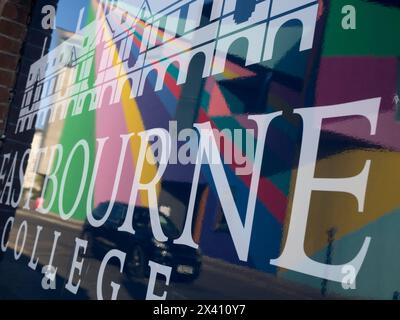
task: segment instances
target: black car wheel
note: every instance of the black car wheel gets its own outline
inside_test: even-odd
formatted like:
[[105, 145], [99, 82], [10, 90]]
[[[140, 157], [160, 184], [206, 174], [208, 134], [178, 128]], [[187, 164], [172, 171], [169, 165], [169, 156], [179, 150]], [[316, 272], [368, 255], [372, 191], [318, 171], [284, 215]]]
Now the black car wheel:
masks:
[[129, 259], [129, 262], [128, 267], [130, 275], [137, 278], [141, 278], [145, 276], [146, 262], [144, 251], [140, 245], [136, 245], [132, 247]]

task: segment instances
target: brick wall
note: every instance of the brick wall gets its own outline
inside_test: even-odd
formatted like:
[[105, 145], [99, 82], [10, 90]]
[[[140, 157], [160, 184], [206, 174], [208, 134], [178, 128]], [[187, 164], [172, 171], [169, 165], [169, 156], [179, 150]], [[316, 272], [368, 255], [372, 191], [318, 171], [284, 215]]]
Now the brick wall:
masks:
[[30, 13], [32, 0], [0, 0], [0, 135], [4, 132], [5, 125], [16, 77], [18, 64], [20, 59], [20, 52], [27, 30], [27, 25]]

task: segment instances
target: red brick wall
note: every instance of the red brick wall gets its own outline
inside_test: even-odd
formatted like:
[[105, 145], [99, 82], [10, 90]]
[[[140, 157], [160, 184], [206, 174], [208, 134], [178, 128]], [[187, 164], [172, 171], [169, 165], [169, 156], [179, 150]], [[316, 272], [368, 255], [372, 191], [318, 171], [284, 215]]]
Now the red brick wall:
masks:
[[20, 59], [20, 51], [26, 34], [28, 21], [31, 7], [32, 0], [0, 0], [0, 134], [2, 134], [5, 127], [6, 119], [12, 94], [11, 92], [14, 86], [17, 70], [18, 63]]

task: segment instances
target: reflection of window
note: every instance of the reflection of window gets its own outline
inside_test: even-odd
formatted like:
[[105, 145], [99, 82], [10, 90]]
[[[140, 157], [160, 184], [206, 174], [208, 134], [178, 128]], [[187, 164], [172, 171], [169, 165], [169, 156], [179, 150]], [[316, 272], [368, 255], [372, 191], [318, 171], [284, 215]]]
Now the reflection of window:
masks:
[[210, 3], [208, 3], [203, 6], [203, 8], [201, 22], [200, 27], [207, 26], [205, 25], [209, 24], [211, 15], [212, 8], [212, 4]]
[[188, 14], [188, 11], [189, 5], [184, 5], [186, 6], [181, 7], [180, 11], [180, 15], [178, 23], [176, 35], [177, 37], [183, 34], [185, 29], [186, 22], [186, 18]]
[[27, 107], [30, 103], [32, 98], [32, 91], [29, 91], [27, 94], [26, 102], [25, 104]]
[[149, 225], [150, 222], [149, 213], [148, 209], [140, 208], [136, 207], [135, 209], [135, 213], [133, 219], [133, 226], [137, 228], [143, 228]]
[[81, 80], [82, 67], [82, 63], [79, 63], [76, 74], [76, 81]]
[[41, 85], [39, 85], [36, 89], [35, 93], [34, 102], [38, 101], [39, 100], [40, 100], [42, 93], [43, 87], [42, 83]]
[[119, 225], [120, 223], [121, 222], [126, 210], [125, 206], [119, 205], [120, 204], [115, 204], [112, 210], [108, 219], [108, 223], [112, 225]]
[[179, 232], [178, 230], [172, 221], [163, 215], [161, 214], [159, 217], [161, 226], [165, 234], [170, 238], [176, 238], [179, 236]]
[[[120, 225], [122, 221], [125, 217], [127, 209], [128, 206], [123, 204], [117, 203], [115, 203], [105, 224], [111, 227], [112, 227]], [[109, 202], [105, 202], [100, 204], [97, 208], [95, 208], [93, 212], [93, 216], [98, 220], [102, 219], [105, 215], [107, 211], [110, 204]]]
[[122, 15], [121, 20], [121, 24], [124, 24], [126, 21], [129, 14], [129, 12], [127, 11]]

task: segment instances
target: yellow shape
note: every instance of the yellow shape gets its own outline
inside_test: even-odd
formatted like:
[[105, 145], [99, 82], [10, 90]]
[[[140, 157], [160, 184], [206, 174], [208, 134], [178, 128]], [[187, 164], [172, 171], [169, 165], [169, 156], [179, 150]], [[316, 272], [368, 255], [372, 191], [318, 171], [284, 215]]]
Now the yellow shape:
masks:
[[[327, 231], [332, 228], [336, 228], [335, 241], [364, 227], [400, 207], [400, 152], [369, 150], [356, 150], [335, 155], [317, 162], [315, 177], [322, 178], [341, 178], [354, 176], [359, 174], [363, 168], [367, 160], [371, 160], [370, 172], [367, 184], [364, 212], [359, 213], [356, 197], [345, 193], [329, 192], [313, 192], [311, 201], [304, 248], [307, 255], [312, 256], [328, 245]], [[282, 247], [286, 238], [291, 213], [295, 179], [293, 179], [291, 188], [290, 199], [286, 217]], [[292, 174], [294, 178], [298, 175], [295, 169]]]
[[[131, 140], [130, 146], [135, 168], [137, 167], [137, 161], [139, 154], [141, 142], [141, 138], [137, 136], [137, 134], [146, 130], [140, 111], [135, 99], [130, 99], [131, 87], [128, 82], [124, 87], [121, 94], [121, 104], [124, 112], [124, 116], [128, 132], [129, 133], [135, 133]], [[152, 163], [145, 161], [140, 179], [141, 183], [146, 183], [151, 181], [156, 175], [158, 168], [155, 164], [154, 158], [150, 159]], [[147, 192], [143, 191], [139, 191], [139, 199], [138, 203], [142, 206], [149, 207]], [[113, 44], [115, 50], [113, 62], [119, 64], [122, 62], [115, 44]], [[107, 37], [107, 41], [111, 41], [112, 39], [110, 32], [107, 27], [108, 33], [104, 36]], [[160, 182], [157, 185], [157, 195], [159, 195], [161, 188]], [[149, 150], [149, 144], [146, 149]], [[125, 71], [121, 71], [121, 73]]]

